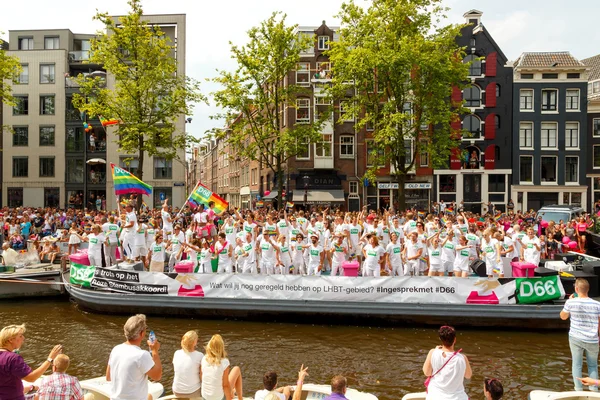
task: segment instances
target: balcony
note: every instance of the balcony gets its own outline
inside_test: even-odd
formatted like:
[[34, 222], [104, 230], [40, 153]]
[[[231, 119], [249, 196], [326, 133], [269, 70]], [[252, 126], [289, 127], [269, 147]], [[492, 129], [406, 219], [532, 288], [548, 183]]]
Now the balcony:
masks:
[[69, 52], [69, 62], [72, 63], [81, 63], [90, 59], [90, 51], [88, 50], [83, 50], [81, 51], [73, 51]]

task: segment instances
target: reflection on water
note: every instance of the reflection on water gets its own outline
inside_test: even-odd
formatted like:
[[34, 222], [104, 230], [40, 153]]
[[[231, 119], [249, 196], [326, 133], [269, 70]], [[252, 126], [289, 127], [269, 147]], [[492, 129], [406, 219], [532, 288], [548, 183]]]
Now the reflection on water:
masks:
[[[436, 329], [407, 327], [385, 328], [311, 325], [309, 320], [303, 319], [299, 325], [293, 324], [149, 317], [148, 324], [162, 344], [160, 353], [164, 368], [162, 383], [170, 394], [173, 373], [171, 357], [179, 347], [181, 336], [188, 330], [197, 329], [201, 343], [205, 343], [213, 333], [219, 333], [225, 338], [231, 363], [242, 367], [245, 396], [253, 396], [255, 390], [261, 389], [263, 372], [275, 369], [279, 374], [280, 385], [295, 383], [300, 364], [309, 365], [309, 382], [328, 383], [332, 376], [340, 373], [347, 376], [351, 387], [373, 393], [383, 400], [399, 399], [408, 392], [423, 391], [424, 378], [421, 370], [427, 351], [438, 343]], [[471, 399], [482, 398], [482, 382], [485, 377], [496, 377], [502, 380], [507, 391], [506, 399], [526, 399], [528, 391], [535, 389], [568, 390], [572, 387], [567, 332], [523, 332], [482, 330], [459, 331], [458, 345], [470, 359], [475, 374], [467, 386]], [[21, 353], [27, 362], [36, 366], [43, 361], [54, 344], [61, 343], [72, 360], [69, 372], [83, 379], [104, 375], [109, 354], [113, 346], [123, 341], [122, 327], [126, 316], [99, 315], [83, 312], [66, 300], [48, 299], [15, 302], [3, 301], [0, 306], [0, 325], [27, 323], [26, 341]]]

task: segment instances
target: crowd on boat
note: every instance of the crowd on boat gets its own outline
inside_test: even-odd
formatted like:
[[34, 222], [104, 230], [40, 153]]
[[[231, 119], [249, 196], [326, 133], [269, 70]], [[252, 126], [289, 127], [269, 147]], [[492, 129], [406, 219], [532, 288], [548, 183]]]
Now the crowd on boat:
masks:
[[195, 209], [172, 210], [166, 198], [160, 209], [137, 208], [134, 198], [123, 202], [117, 211], [88, 210], [24, 209], [5, 210], [3, 216], [4, 251], [9, 258], [30, 241], [42, 260], [53, 261], [62, 254], [56, 242], [68, 243], [68, 254], [76, 252], [83, 241], [88, 243], [87, 253], [91, 265], [114, 265], [119, 257], [142, 262], [147, 270], [155, 272], [171, 271], [178, 262], [186, 259], [193, 264], [193, 271], [200, 273], [294, 274], [317, 275], [324, 273], [334, 276], [343, 274], [343, 264], [356, 262], [362, 276], [452, 275], [464, 278], [471, 274], [470, 264], [477, 260], [485, 260], [487, 276], [503, 276], [506, 260], [520, 260], [536, 264], [566, 250], [586, 251], [586, 230], [594, 223], [589, 214], [571, 221], [542, 221], [532, 212], [502, 212], [491, 209], [485, 214], [464, 212], [460, 205], [436, 206], [429, 212], [417, 211], [369, 210], [365, 207], [361, 212], [344, 212], [328, 208], [296, 211], [264, 208], [255, 211], [234, 209], [216, 213], [213, 204], [201, 205]]
[[[77, 378], [67, 374], [70, 359], [64, 354], [62, 345], [56, 345], [50, 352], [47, 359], [35, 370], [26, 364], [19, 352], [24, 343], [26, 330], [24, 325], [12, 325], [3, 328], [0, 332], [0, 400], [23, 400], [34, 391], [36, 400], [93, 400], [93, 395], [85, 395]], [[218, 334], [213, 335], [204, 348], [204, 354], [196, 349], [199, 341], [197, 331], [189, 331], [181, 338], [181, 349], [175, 351], [172, 360], [174, 372], [172, 391], [176, 398], [212, 400], [243, 400], [243, 383], [241, 369], [230, 364], [223, 338]], [[106, 380], [111, 382], [111, 400], [151, 400], [148, 380], [161, 381], [163, 370], [160, 351], [161, 345], [153, 331], [148, 330], [146, 317], [142, 313], [129, 318], [124, 325], [125, 342], [115, 346], [109, 356], [106, 371]], [[427, 389], [427, 399], [468, 400], [464, 385], [464, 379], [471, 379], [472, 371], [468, 358], [456, 346], [456, 332], [451, 326], [443, 326], [438, 330], [441, 344], [430, 350], [423, 365]], [[256, 391], [254, 400], [300, 400], [304, 382], [308, 374], [308, 367], [301, 365], [295, 386], [279, 386], [277, 372], [267, 371], [263, 377], [263, 389]], [[346, 400], [347, 380], [344, 376], [336, 375], [331, 380], [331, 394], [324, 400]], [[498, 379], [484, 379], [483, 392], [487, 400], [500, 400], [503, 395], [503, 386]], [[44, 375], [51, 366], [52, 375]], [[141, 349], [145, 341], [149, 350]], [[40, 383], [34, 383], [43, 377]]]

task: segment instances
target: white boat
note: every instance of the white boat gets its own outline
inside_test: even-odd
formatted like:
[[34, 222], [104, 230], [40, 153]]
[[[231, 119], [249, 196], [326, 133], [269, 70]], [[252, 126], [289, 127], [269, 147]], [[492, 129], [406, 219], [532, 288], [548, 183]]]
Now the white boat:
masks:
[[[85, 395], [89, 393], [94, 395], [93, 400], [110, 400], [111, 382], [107, 381], [105, 376], [79, 381]], [[164, 392], [163, 385], [157, 382], [148, 381], [148, 386], [149, 392], [155, 400], [159, 398]]]
[[423, 392], [419, 393], [410, 393], [403, 396], [402, 400], [425, 400], [426, 398], [427, 393], [426, 392]]
[[558, 392], [539, 390], [535, 390], [529, 393], [528, 399], [531, 400], [579, 400], [596, 399], [600, 399], [600, 393], [596, 392], [584, 391], [578, 391]]
[[[302, 394], [301, 398], [307, 400], [320, 400], [331, 394], [331, 389], [330, 385], [304, 384], [302, 388]], [[348, 387], [345, 396], [350, 400], [378, 400], [377, 397], [369, 393], [365, 393]], [[171, 396], [162, 397], [158, 400], [173, 400], [178, 398], [176, 396], [170, 395]], [[245, 398], [245, 400], [252, 400], [253, 398]], [[295, 386], [292, 386], [292, 390], [295, 390]]]
[[57, 264], [39, 263], [16, 269], [15, 272], [0, 272], [0, 299], [46, 296], [54, 296], [64, 294], [64, 287], [61, 276], [61, 266]]

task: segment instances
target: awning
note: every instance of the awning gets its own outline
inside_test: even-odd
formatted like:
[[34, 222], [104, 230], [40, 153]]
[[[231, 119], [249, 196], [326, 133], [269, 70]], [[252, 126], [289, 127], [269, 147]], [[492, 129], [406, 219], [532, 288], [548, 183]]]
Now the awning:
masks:
[[[307, 204], [327, 204], [345, 201], [344, 192], [345, 191], [336, 189], [334, 190], [329, 190], [325, 191], [317, 190], [309, 190], [307, 193]], [[304, 191], [300, 190], [294, 191], [293, 200], [294, 203], [304, 203]]]
[[250, 195], [250, 188], [247, 186], [240, 188], [240, 194], [241, 196]]
[[271, 191], [269, 194], [263, 197], [263, 200], [271, 200], [276, 199], [278, 195], [278, 191]]

